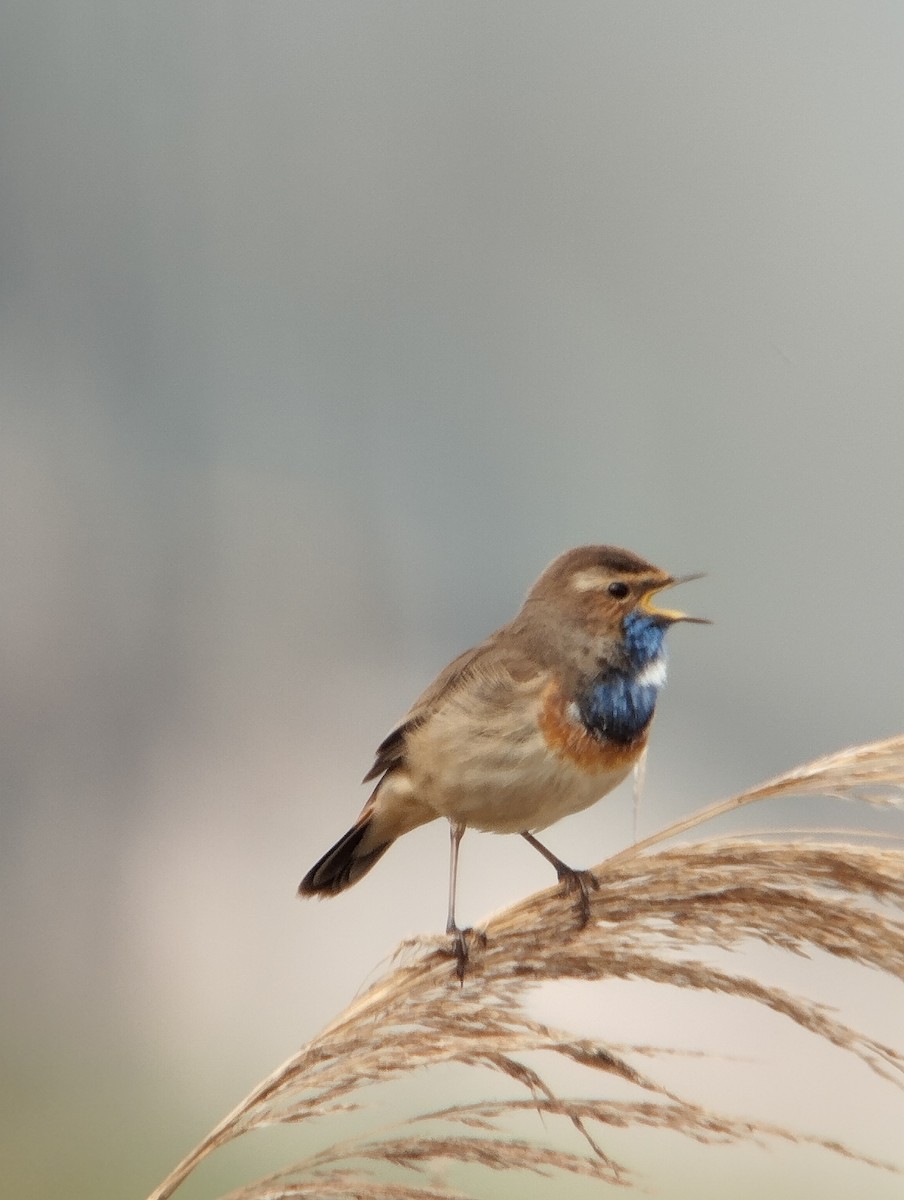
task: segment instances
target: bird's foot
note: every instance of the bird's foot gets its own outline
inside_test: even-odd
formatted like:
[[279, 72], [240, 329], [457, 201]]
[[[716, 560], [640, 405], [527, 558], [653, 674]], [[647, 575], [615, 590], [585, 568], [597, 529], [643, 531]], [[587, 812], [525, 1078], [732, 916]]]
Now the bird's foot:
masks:
[[566, 895], [576, 894], [576, 909], [578, 917], [579, 928], [583, 929], [588, 923], [591, 915], [591, 904], [590, 893], [599, 889], [599, 882], [593, 873], [589, 870], [577, 870], [563, 865], [557, 871], [558, 878]]
[[451, 937], [451, 943], [445, 952], [455, 960], [455, 973], [462, 987], [470, 955], [470, 945], [472, 941], [484, 948], [488, 942], [485, 932], [471, 928], [461, 929], [456, 926], [449, 926], [446, 931]]

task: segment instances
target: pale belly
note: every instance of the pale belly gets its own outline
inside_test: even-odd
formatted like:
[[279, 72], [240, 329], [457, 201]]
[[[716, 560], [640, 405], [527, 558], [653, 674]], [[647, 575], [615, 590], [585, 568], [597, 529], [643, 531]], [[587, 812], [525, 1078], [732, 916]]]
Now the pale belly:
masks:
[[413, 795], [441, 816], [470, 828], [499, 833], [538, 831], [571, 814], [586, 809], [619, 784], [631, 771], [631, 763], [618, 763], [593, 771], [552, 753], [536, 727], [525, 729], [518, 738], [494, 736], [494, 731], [485, 729], [465, 739], [455, 735], [458, 731], [438, 729], [434, 723], [429, 737], [411, 739], [406, 774]]

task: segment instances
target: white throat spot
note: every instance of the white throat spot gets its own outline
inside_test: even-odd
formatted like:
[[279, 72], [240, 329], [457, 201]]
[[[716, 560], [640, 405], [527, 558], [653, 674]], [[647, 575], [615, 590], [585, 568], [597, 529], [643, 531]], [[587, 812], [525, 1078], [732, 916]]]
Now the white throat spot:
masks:
[[651, 686], [659, 689], [665, 684], [667, 676], [667, 664], [664, 656], [660, 655], [645, 665], [635, 677], [635, 683], [641, 686]]

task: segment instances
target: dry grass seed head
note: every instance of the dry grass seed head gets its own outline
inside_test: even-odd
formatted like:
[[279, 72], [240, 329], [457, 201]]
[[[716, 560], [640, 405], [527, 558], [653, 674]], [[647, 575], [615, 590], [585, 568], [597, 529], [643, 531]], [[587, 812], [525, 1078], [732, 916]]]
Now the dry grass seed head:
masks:
[[[675, 1132], [702, 1142], [804, 1141], [881, 1166], [834, 1141], [799, 1135], [778, 1126], [732, 1119], [685, 1101], [633, 1064], [631, 1051], [580, 1038], [531, 1019], [523, 1005], [526, 991], [545, 981], [569, 979], [639, 979], [752, 1000], [855, 1055], [881, 1076], [904, 1086], [904, 1055], [852, 1029], [816, 1003], [693, 958], [695, 949], [714, 946], [731, 950], [752, 939], [800, 955], [815, 949], [904, 979], [904, 851], [889, 846], [734, 838], [709, 839], [688, 845], [664, 845], [707, 820], [763, 798], [818, 792], [882, 803], [896, 802], [904, 779], [904, 736], [828, 756], [697, 814], [613, 856], [595, 869], [602, 886], [591, 896], [592, 920], [576, 932], [571, 904], [553, 887], [501, 912], [486, 925], [487, 944], [475, 943], [464, 987], [456, 987], [447, 954], [428, 943], [405, 946], [407, 960], [376, 982], [325, 1030], [269, 1077], [198, 1146], [153, 1194], [151, 1200], [164, 1200], [215, 1149], [265, 1124], [304, 1122], [352, 1107], [359, 1088], [444, 1063], [486, 1067], [514, 1083], [522, 1094], [507, 1100], [434, 1110], [385, 1133], [335, 1144], [272, 1176], [230, 1194], [230, 1200], [367, 1195], [375, 1200], [446, 1200], [461, 1194], [432, 1179], [422, 1185], [384, 1178], [386, 1164], [421, 1173], [444, 1161], [474, 1164], [486, 1169], [583, 1176], [614, 1184], [629, 1182], [629, 1175], [600, 1145], [591, 1129], [636, 1126]], [[627, 1101], [558, 1098], [523, 1057], [539, 1049], [628, 1082], [649, 1098]], [[502, 1120], [529, 1109], [568, 1121], [582, 1136], [586, 1153], [569, 1153], [551, 1142], [514, 1137]], [[443, 1133], [419, 1132], [424, 1121], [441, 1122]], [[366, 1170], [366, 1163], [382, 1164], [379, 1178]], [[456, 1123], [470, 1132], [453, 1134]]]

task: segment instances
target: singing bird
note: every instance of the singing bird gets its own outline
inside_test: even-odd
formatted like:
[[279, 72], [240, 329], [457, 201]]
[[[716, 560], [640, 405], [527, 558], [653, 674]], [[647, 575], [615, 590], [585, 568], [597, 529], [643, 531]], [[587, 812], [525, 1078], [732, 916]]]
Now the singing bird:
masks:
[[555, 560], [540, 576], [512, 621], [451, 662], [379, 745], [374, 764], [363, 781], [378, 781], [355, 824], [310, 870], [299, 886], [299, 894], [325, 896], [341, 892], [363, 877], [401, 835], [443, 816], [451, 826], [448, 929], [461, 978], [467, 956], [467, 939], [454, 920], [459, 845], [465, 829], [520, 834], [552, 864], [565, 888], [576, 893], [582, 924], [590, 917], [588, 889], [597, 886], [591, 872], [571, 869], [535, 838], [535, 832], [590, 806], [617, 786], [631, 771], [646, 747], [658, 694], [666, 679], [665, 631], [676, 622], [707, 622], [653, 604], [657, 592], [700, 576], [675, 577], [623, 548], [593, 545], [572, 549]]

